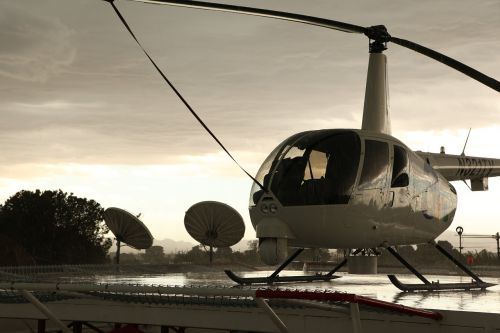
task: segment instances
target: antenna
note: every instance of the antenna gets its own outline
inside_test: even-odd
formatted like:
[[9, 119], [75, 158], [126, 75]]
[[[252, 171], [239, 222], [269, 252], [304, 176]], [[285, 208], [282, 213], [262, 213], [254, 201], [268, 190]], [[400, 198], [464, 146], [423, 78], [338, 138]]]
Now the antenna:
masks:
[[104, 219], [106, 224], [116, 237], [117, 242], [116, 263], [119, 264], [121, 242], [122, 242], [135, 249], [146, 249], [151, 247], [153, 243], [153, 238], [148, 228], [134, 215], [122, 209], [114, 207], [110, 207], [105, 210], [104, 215]]
[[469, 128], [469, 130], [464, 146], [462, 151], [461, 156], [465, 156], [465, 149], [468, 142], [469, 137], [471, 132], [471, 128]]
[[[462, 151], [461, 156], [465, 156], [465, 149], [468, 142], [469, 137], [471, 132], [471, 128], [469, 128], [469, 130], [464, 146]], [[467, 187], [472, 191], [472, 190], [471, 186], [467, 183], [465, 179], [462, 179], [462, 180]]]
[[242, 217], [235, 209], [228, 205], [220, 202], [212, 201], [204, 201], [192, 205], [186, 212], [184, 220], [185, 227], [190, 236], [203, 245], [210, 247], [210, 263], [212, 263], [213, 257], [213, 248], [228, 247], [232, 246], [239, 242], [243, 237], [245, 230], [245, 226]]

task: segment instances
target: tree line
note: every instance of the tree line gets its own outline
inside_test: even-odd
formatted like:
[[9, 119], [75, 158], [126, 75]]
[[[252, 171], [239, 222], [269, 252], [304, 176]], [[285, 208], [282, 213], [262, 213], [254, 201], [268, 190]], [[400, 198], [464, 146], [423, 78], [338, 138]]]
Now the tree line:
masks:
[[[144, 263], [155, 264], [209, 264], [209, 248], [197, 244], [187, 251], [179, 251], [175, 253], [165, 253], [162, 246], [154, 246], [143, 253], [121, 253], [121, 263], [136, 264]], [[415, 246], [398, 246], [397, 251], [408, 261], [416, 267], [453, 268], [454, 264], [441, 254], [431, 244], [420, 244]], [[221, 264], [233, 263], [254, 266], [263, 266], [258, 253], [258, 240], [248, 241], [248, 248], [244, 251], [233, 251], [230, 247], [214, 249], [214, 262]], [[500, 261], [496, 254], [485, 250], [470, 252], [462, 254], [447, 241], [439, 241], [437, 242], [456, 258], [464, 263], [475, 265], [500, 265]], [[329, 262], [333, 264], [340, 262], [347, 255], [347, 251], [339, 250], [315, 249], [306, 249], [294, 261], [299, 262]], [[378, 254], [378, 262], [380, 266], [398, 267], [403, 266], [387, 250], [381, 250]], [[472, 257], [472, 262], [467, 263], [469, 258]], [[289, 254], [295, 250], [290, 248]]]
[[7, 199], [4, 204], [0, 206], [0, 265], [27, 265], [70, 264], [104, 263], [108, 261], [108, 251], [112, 242], [106, 235], [108, 229], [104, 223], [103, 216], [104, 209], [96, 201], [77, 197], [71, 193], [66, 193], [61, 190], [53, 191], [30, 191], [22, 190]]
[[[111, 263], [109, 250], [113, 241], [105, 235], [109, 232], [103, 220], [104, 210], [99, 203], [91, 199], [81, 198], [61, 190], [53, 191], [30, 191], [22, 190], [10, 197], [0, 207], [0, 266], [23, 265], [77, 264]], [[153, 246], [142, 254], [121, 254], [121, 263], [167, 263], [208, 264], [208, 249], [198, 244], [188, 251], [182, 251], [171, 254], [165, 254], [161, 246]], [[404, 258], [417, 267], [433, 267], [451, 264], [430, 244], [421, 244], [416, 246], [399, 246], [398, 250]], [[230, 262], [258, 266], [263, 265], [258, 255], [258, 240], [248, 242], [248, 249], [240, 252], [227, 248], [215, 249], [215, 262], [224, 263]], [[454, 256], [465, 263], [469, 260], [476, 265], [500, 265], [496, 254], [483, 250], [461, 254], [448, 242], [440, 240], [440, 244]], [[337, 262], [343, 259], [344, 255], [343, 251], [331, 251], [324, 249], [307, 249], [295, 260], [314, 262]], [[380, 265], [387, 266], [401, 265], [386, 251], [382, 249], [378, 260]]]

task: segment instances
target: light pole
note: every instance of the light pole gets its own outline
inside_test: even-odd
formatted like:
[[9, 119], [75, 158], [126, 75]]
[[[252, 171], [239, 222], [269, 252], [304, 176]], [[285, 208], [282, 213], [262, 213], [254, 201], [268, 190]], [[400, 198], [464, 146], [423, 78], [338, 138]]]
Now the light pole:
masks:
[[[462, 248], [463, 250], [462, 244], [462, 240], [463, 228], [460, 226], [459, 225], [456, 229], [457, 234], [458, 232], [459, 238], [459, 251], [461, 255], [462, 253]], [[498, 233], [497, 234], [498, 236]], [[498, 241], [497, 242], [498, 244]]]
[[497, 244], [497, 258], [500, 262], [500, 235], [498, 231], [495, 236], [495, 237]]

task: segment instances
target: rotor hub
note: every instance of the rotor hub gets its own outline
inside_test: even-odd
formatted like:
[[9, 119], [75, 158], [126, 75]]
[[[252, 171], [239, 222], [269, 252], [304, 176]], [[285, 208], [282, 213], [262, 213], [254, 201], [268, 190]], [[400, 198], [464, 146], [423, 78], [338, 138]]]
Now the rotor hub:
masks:
[[387, 28], [383, 25], [375, 25], [377, 26], [372, 26], [366, 29], [365, 34], [370, 40], [369, 49], [369, 53], [381, 53], [387, 49], [387, 44], [391, 39], [391, 35], [387, 32]]
[[391, 36], [388, 32], [386, 27], [383, 25], [377, 25], [366, 28], [364, 35], [365, 34], [369, 39], [383, 43], [387, 43], [391, 40]]

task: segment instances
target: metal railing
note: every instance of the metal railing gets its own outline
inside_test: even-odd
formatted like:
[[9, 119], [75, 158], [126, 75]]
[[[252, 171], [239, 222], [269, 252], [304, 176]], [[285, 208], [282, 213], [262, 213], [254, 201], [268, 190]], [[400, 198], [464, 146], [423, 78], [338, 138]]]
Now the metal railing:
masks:
[[[268, 315], [280, 332], [288, 332], [287, 328], [270, 305], [275, 306], [280, 304], [286, 306], [286, 300], [292, 304], [326, 309], [350, 315], [353, 326], [353, 332], [358, 333], [362, 332], [359, 306], [369, 309], [388, 311], [401, 314], [417, 316], [434, 320], [442, 320], [442, 316], [439, 312], [411, 307], [348, 293], [328, 291], [314, 291], [277, 289], [251, 289], [198, 286], [194, 287], [178, 286], [106, 284], [45, 283], [11, 282], [9, 283], [0, 283], [0, 289], [7, 293], [18, 293], [42, 312], [57, 323], [57, 318], [52, 314], [47, 314], [48, 310], [36, 296], [43, 292], [84, 297], [93, 296], [125, 302], [136, 302], [139, 298], [144, 303], [169, 304], [180, 299], [192, 301], [211, 300], [214, 305], [225, 306], [229, 305], [258, 306]], [[282, 301], [276, 305], [273, 301]]]

